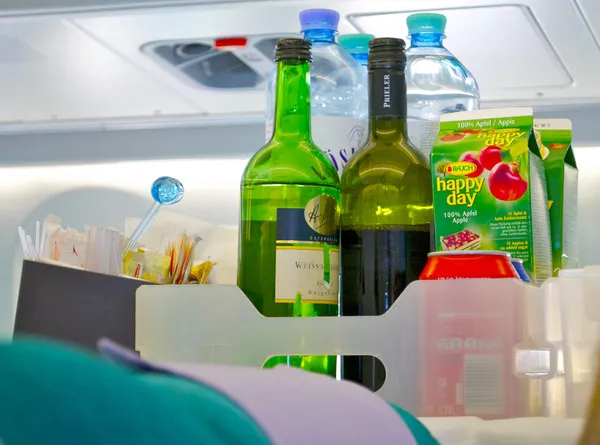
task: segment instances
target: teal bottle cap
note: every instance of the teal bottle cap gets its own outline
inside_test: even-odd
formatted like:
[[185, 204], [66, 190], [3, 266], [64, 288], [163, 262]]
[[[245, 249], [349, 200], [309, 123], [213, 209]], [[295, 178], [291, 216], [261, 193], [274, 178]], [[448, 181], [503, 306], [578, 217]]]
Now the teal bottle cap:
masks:
[[346, 34], [338, 37], [338, 44], [344, 48], [349, 52], [354, 53], [361, 52], [368, 53], [369, 46], [369, 42], [375, 37], [371, 34]]
[[416, 13], [407, 17], [407, 23], [409, 34], [424, 33], [444, 34], [447, 19], [444, 15], [436, 13]]

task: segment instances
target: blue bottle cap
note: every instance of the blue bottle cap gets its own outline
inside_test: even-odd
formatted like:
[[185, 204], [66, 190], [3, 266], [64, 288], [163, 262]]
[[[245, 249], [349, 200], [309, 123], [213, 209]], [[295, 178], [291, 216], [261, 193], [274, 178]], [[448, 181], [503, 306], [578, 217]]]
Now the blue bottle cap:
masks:
[[181, 182], [173, 177], [163, 176], [154, 181], [151, 188], [151, 194], [153, 198], [158, 204], [165, 205], [172, 205], [178, 203], [183, 198], [184, 192], [184, 188]]
[[301, 25], [301, 31], [311, 30], [312, 29], [324, 29], [337, 31], [340, 16], [337, 11], [328, 9], [308, 9], [300, 12], [299, 17]]
[[375, 36], [371, 34], [346, 34], [338, 37], [338, 44], [345, 48], [348, 52], [353, 53], [363, 53], [368, 54], [369, 47], [369, 43]]
[[416, 13], [407, 17], [407, 24], [410, 35], [418, 33], [427, 33], [444, 34], [447, 19], [444, 15], [435, 13]]

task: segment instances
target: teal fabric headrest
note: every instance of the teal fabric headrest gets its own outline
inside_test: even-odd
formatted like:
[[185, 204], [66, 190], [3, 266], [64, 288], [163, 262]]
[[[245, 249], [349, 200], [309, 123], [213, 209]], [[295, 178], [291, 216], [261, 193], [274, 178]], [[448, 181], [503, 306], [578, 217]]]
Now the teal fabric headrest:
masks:
[[268, 445], [270, 441], [246, 413], [222, 395], [209, 388], [178, 378], [164, 375], [138, 374], [78, 350], [44, 342], [26, 340], [0, 345], [0, 438], [4, 445], [156, 445], [175, 444], [179, 445], [224, 444]]
[[[236, 402], [210, 387], [194, 381], [167, 374], [135, 371], [74, 348], [39, 340], [22, 339], [9, 343], [0, 343], [0, 444], [7, 445], [162, 445], [167, 444], [180, 445], [271, 445], [270, 439], [249, 413], [243, 410]], [[419, 421], [401, 408], [392, 406], [399, 415], [398, 422], [404, 421], [420, 445], [437, 445], [436, 441]]]

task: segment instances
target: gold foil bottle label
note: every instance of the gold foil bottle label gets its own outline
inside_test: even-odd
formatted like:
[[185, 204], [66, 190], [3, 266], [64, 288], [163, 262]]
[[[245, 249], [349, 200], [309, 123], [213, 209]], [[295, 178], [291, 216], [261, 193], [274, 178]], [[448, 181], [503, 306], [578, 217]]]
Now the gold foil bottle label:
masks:
[[339, 208], [336, 200], [332, 196], [326, 195], [318, 195], [309, 201], [305, 207], [304, 212], [305, 221], [311, 229], [322, 235], [332, 235], [336, 233], [338, 229], [339, 219]]

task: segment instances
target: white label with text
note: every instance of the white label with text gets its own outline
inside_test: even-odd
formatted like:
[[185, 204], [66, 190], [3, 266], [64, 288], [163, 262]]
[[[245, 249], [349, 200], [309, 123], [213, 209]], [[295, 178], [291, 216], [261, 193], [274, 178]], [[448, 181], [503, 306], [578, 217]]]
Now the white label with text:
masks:
[[293, 246], [277, 247], [276, 256], [276, 302], [295, 302], [296, 296], [300, 294], [301, 302], [306, 303], [337, 304], [338, 298], [339, 248], [328, 248], [331, 276], [330, 283], [324, 282], [324, 256], [327, 252], [324, 247], [315, 245], [316, 246]]

